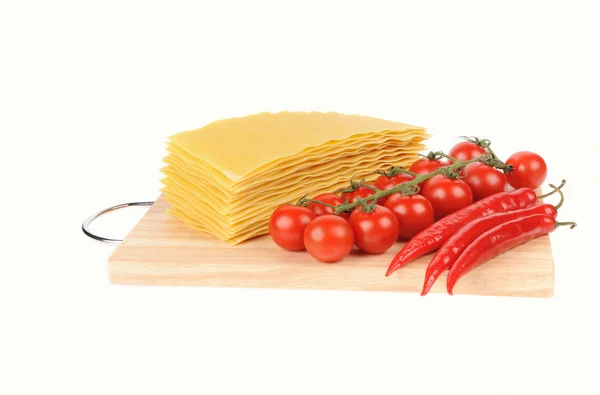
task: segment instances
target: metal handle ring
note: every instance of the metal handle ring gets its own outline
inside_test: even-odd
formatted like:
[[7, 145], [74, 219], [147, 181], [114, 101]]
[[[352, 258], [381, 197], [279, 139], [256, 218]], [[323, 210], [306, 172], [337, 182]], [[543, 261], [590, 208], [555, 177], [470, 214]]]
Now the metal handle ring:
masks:
[[85, 220], [82, 225], [82, 230], [84, 234], [91, 238], [103, 243], [112, 244], [119, 244], [124, 240], [120, 239], [114, 239], [102, 237], [92, 233], [89, 229], [90, 224], [96, 219], [101, 216], [107, 213], [120, 209], [128, 207], [137, 206], [150, 206], [155, 202], [149, 201], [151, 202], [135, 202], [119, 204], [100, 211]]

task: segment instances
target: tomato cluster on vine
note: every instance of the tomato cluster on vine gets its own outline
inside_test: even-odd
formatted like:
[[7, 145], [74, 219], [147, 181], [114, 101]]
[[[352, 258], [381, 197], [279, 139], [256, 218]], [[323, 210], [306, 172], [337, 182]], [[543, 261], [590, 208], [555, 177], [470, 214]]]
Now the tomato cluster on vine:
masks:
[[489, 146], [489, 140], [467, 138], [450, 149], [449, 155], [433, 152], [413, 163], [408, 170], [392, 167], [389, 172], [380, 172], [380, 176], [371, 183], [351, 181], [350, 189], [318, 195], [311, 199], [303, 198], [295, 205], [287, 205], [277, 208], [270, 218], [269, 231], [273, 240], [278, 246], [291, 251], [307, 250], [314, 258], [327, 263], [337, 262], [349, 254], [354, 246], [368, 254], [380, 254], [388, 250], [398, 240], [408, 240], [441, 218], [490, 195], [506, 191], [509, 185], [515, 188], [526, 187], [536, 190], [546, 178], [546, 164], [540, 156], [531, 152], [519, 152], [509, 157], [506, 163], [501, 162]]

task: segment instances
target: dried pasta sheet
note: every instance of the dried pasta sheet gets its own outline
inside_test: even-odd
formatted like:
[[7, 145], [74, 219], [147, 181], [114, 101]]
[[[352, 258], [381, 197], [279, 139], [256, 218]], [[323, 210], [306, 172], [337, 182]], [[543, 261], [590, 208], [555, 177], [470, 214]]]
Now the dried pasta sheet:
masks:
[[279, 205], [296, 200], [306, 193], [314, 195], [345, 187], [350, 177], [360, 175], [368, 178], [377, 171], [393, 165], [408, 166], [418, 158], [418, 152], [425, 150], [426, 130], [420, 127], [364, 116], [314, 112], [281, 112], [258, 114], [214, 122], [202, 128], [176, 134], [169, 139], [165, 166], [162, 170], [164, 175], [162, 191], [170, 205], [170, 213], [198, 231], [209, 234], [233, 245], [267, 233], [270, 213]]

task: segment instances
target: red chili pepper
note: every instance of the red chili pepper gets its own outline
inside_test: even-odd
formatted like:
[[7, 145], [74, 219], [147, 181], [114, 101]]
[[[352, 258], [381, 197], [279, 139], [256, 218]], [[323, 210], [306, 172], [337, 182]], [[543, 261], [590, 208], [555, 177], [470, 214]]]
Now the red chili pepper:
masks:
[[529, 207], [537, 202], [538, 198], [533, 190], [526, 188], [522, 188], [516, 191], [499, 193], [487, 197], [442, 218], [419, 233], [412, 238], [393, 259], [385, 276], [391, 275], [395, 271], [410, 262], [425, 254], [438, 249], [455, 233], [462, 227], [473, 220], [501, 212], [512, 211]]
[[482, 234], [471, 243], [462, 253], [451, 268], [447, 278], [447, 292], [452, 295], [453, 289], [457, 281], [468, 272], [485, 262], [502, 253], [528, 241], [551, 232], [559, 226], [570, 225], [572, 229], [576, 224], [571, 222], [562, 223], [558, 222], [551, 216], [540, 214], [519, 218], [502, 224], [493, 228]]
[[557, 210], [553, 205], [547, 204], [539, 204], [528, 208], [519, 210], [495, 214], [472, 221], [462, 228], [449, 238], [437, 252], [427, 267], [423, 289], [421, 295], [423, 296], [427, 294], [439, 276], [446, 270], [451, 267], [465, 249], [476, 239], [485, 232], [499, 225], [512, 220], [537, 214], [547, 215], [553, 218], [557, 217]]

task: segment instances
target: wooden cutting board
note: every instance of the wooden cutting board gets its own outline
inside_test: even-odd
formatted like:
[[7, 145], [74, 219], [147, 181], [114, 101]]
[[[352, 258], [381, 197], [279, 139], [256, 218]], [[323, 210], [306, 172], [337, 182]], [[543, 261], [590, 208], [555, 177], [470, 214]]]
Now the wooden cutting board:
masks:
[[[390, 261], [403, 244], [399, 243], [383, 255], [369, 255], [354, 251], [342, 261], [334, 264], [324, 264], [315, 260], [306, 252], [288, 252], [277, 247], [268, 236], [254, 239], [235, 246], [230, 246], [210, 236], [199, 233], [166, 213], [167, 203], [160, 197], [109, 258], [109, 273], [111, 282], [116, 284], [205, 286], [224, 287], [282, 288], [333, 290], [401, 291], [421, 292], [425, 269], [433, 254], [427, 255], [399, 270], [387, 279], [384, 275]], [[497, 295], [531, 297], [549, 297], [553, 295], [554, 285], [554, 267], [549, 237], [545, 236], [531, 241], [499, 256], [476, 269], [461, 279], [455, 288], [455, 294]], [[445, 292], [446, 274], [434, 284], [432, 292]]]

